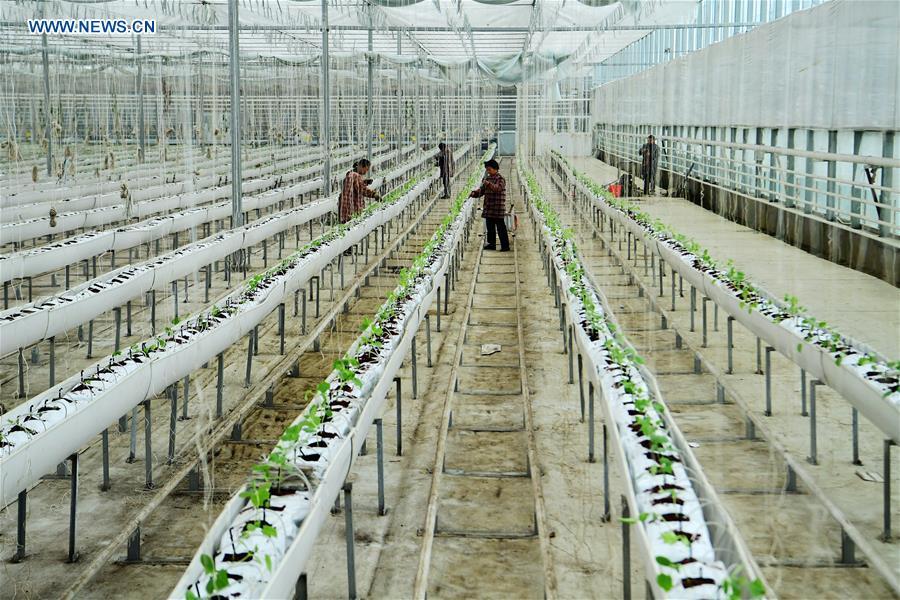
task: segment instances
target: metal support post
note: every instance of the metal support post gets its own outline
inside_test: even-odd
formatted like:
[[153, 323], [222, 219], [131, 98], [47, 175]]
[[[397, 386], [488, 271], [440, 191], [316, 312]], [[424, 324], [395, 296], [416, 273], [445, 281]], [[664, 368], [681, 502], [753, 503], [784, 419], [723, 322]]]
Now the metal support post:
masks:
[[809, 397], [810, 423], [810, 453], [807, 458], [807, 462], [813, 465], [817, 465], [817, 447], [816, 396], [816, 387], [823, 384], [820, 380], [814, 379], [810, 381]]
[[141, 529], [138, 525], [129, 537], [127, 544], [126, 555], [126, 562], [131, 562], [136, 563], [141, 561]]
[[766, 403], [765, 416], [772, 416], [772, 396], [771, 381], [772, 377], [771, 368], [771, 354], [774, 350], [774, 348], [768, 345], [765, 349], [765, 399]]
[[217, 372], [216, 395], [216, 418], [222, 417], [223, 413], [223, 395], [224, 373], [224, 353], [219, 353], [217, 357]]
[[252, 361], [254, 350], [254, 332], [251, 330], [248, 334], [248, 344], [246, 364], [245, 375], [245, 380], [244, 387], [249, 389], [251, 381], [251, 375]]
[[583, 380], [583, 360], [582, 355], [578, 353], [577, 361], [578, 367], [579, 389], [580, 411], [580, 422], [584, 423], [585, 415], [585, 402]]
[[50, 96], [49, 71], [48, 44], [46, 32], [44, 33], [41, 40], [42, 46], [42, 65], [44, 100], [45, 138], [47, 145], [46, 166], [46, 170], [48, 178], [52, 178], [53, 174], [52, 167], [52, 116]]
[[278, 308], [279, 330], [280, 342], [279, 349], [280, 355], [285, 355], [285, 304], [281, 303]]
[[183, 395], [182, 412], [180, 420], [189, 420], [188, 412], [189, 390], [190, 379], [190, 375], [185, 375], [183, 379], [183, 385], [184, 391]]
[[432, 358], [431, 331], [430, 320], [430, 314], [426, 314], [424, 318], [426, 325], [426, 338], [427, 360], [427, 367], [433, 367]]
[[857, 465], [861, 465], [862, 463], [859, 457], [859, 445], [858, 441], [859, 431], [859, 427], [858, 410], [854, 407], [851, 411], [852, 459], [852, 464]]
[[594, 453], [594, 388], [593, 384], [590, 380], [588, 383], [588, 461], [591, 463], [595, 462]]
[[386, 515], [384, 485], [383, 436], [383, 422], [382, 417], [374, 420], [376, 428], [376, 447], [377, 467], [378, 489], [378, 514], [382, 516]]
[[604, 496], [604, 512], [601, 518], [601, 522], [609, 522], [611, 517], [609, 477], [608, 435], [607, 426], [605, 421], [602, 426], [603, 438], [603, 474]]
[[[232, 210], [232, 228], [243, 226], [242, 194], [241, 133], [242, 121], [241, 117], [239, 27], [238, 0], [228, 0], [228, 7], [230, 98], [230, 108], [231, 158], [231, 188]], [[240, 258], [239, 267], [241, 263], [246, 264], [241, 249], [234, 254]]]
[[630, 541], [630, 524], [628, 520], [630, 517], [630, 511], [626, 500], [623, 495], [621, 498], [622, 514], [622, 534], [623, 580], [623, 592], [622, 596], [623, 600], [631, 600], [631, 578]]
[[26, 531], [27, 509], [27, 490], [23, 490], [18, 493], [17, 508], [17, 530], [16, 551], [12, 559], [13, 564], [20, 562], [25, 558], [26, 552]]
[[702, 297], [702, 342], [701, 347], [705, 348], [708, 347], [708, 331], [707, 318], [708, 314], [707, 303], [711, 300], [707, 297]]
[[176, 383], [169, 387], [170, 405], [170, 420], [168, 445], [167, 464], [172, 464], [174, 461], [176, 436], [177, 410], [178, 384]]
[[76, 521], [77, 505], [78, 483], [78, 456], [77, 452], [70, 456], [71, 469], [70, 478], [70, 505], [68, 562], [73, 563], [77, 561], [79, 557], [76, 548]]
[[151, 489], [154, 487], [152, 475], [152, 437], [151, 400], [148, 399], [143, 402], [144, 425], [145, 435], [145, 489]]
[[55, 385], [56, 374], [55, 359], [55, 336], [48, 337], [49, 361], [49, 386], [51, 387]]
[[87, 351], [86, 358], [92, 358], [93, 343], [93, 339], [94, 321], [89, 319], [88, 328], [88, 332]]
[[727, 374], [734, 374], [733, 363], [733, 350], [734, 346], [733, 339], [733, 327], [734, 317], [728, 315], [727, 322]]
[[395, 377], [394, 380], [395, 384], [396, 408], [396, 450], [397, 456], [402, 456], [402, 381], [400, 377]]
[[[345, 532], [347, 559], [348, 589], [348, 597], [352, 600], [357, 597], [356, 588], [355, 566], [354, 545], [354, 532], [352, 514], [352, 482], [346, 482], [343, 486], [345, 506]], [[323, 3], [327, 1], [323, 0]]]
[[416, 336], [413, 334], [411, 341], [411, 370], [412, 392], [413, 399], [416, 399], [418, 396], [417, 369]]
[[801, 368], [801, 416], [809, 416], [807, 410], [807, 382], [805, 370]]
[[322, 94], [321, 101], [319, 140], [319, 144], [324, 154], [323, 175], [323, 195], [328, 196], [331, 192], [331, 134], [330, 87], [329, 32], [328, 0], [322, 0], [321, 4], [322, 8], [321, 24], [322, 28], [321, 71], [320, 89]]
[[109, 457], [109, 431], [108, 428], [103, 430], [101, 435], [102, 447], [102, 482], [100, 487], [101, 491], [106, 491], [110, 489]]

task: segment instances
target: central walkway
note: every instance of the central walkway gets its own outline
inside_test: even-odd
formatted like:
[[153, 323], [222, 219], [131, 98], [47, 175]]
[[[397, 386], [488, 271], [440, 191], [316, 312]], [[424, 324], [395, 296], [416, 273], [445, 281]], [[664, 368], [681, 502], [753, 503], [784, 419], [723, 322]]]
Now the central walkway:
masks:
[[[518, 232], [511, 237], [514, 252], [481, 251], [484, 231], [479, 214], [440, 332], [432, 331], [433, 367], [425, 367], [422, 331], [419, 336], [418, 398], [410, 398], [409, 369], [403, 374], [404, 455], [386, 460], [386, 516], [378, 516], [374, 497], [375, 463], [373, 456], [361, 456], [353, 475], [357, 587], [361, 598], [408, 598], [424, 592], [428, 597], [559, 598], [615, 597], [622, 592], [620, 524], [603, 521], [602, 464], [588, 462], [587, 422], [581, 421], [578, 385], [567, 382], [568, 358], [564, 352], [559, 321], [516, 178], [514, 164], [504, 158], [500, 169], [507, 181], [507, 198], [520, 220]], [[343, 516], [330, 519], [313, 553], [308, 576], [310, 597], [338, 598], [346, 595]], [[394, 407], [385, 408], [385, 431], [392, 430]], [[498, 344], [501, 351], [482, 356], [481, 344]], [[632, 560], [633, 582], [641, 582], [639, 559]], [[618, 499], [620, 481], [612, 480], [612, 493]]]

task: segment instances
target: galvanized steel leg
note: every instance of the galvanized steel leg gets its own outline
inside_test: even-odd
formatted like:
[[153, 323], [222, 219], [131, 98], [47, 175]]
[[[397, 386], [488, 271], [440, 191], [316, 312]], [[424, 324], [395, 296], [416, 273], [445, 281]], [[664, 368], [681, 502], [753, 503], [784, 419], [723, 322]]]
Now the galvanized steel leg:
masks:
[[109, 458], [109, 431], [108, 428], [103, 430], [101, 435], [102, 447], [102, 482], [100, 487], [101, 491], [106, 491], [110, 489]]
[[217, 372], [216, 395], [216, 418], [220, 418], [223, 413], [223, 395], [224, 373], [224, 353], [219, 353], [217, 357]]
[[76, 522], [77, 504], [78, 482], [78, 456], [77, 452], [70, 456], [71, 467], [70, 482], [70, 506], [69, 529], [69, 539], [68, 562], [73, 563], [78, 560], [78, 554], [76, 550]]
[[145, 435], [145, 489], [151, 489], [154, 487], [152, 475], [152, 437], [151, 402], [149, 399], [143, 402], [144, 423]]
[[167, 460], [168, 458], [168, 464], [174, 463], [175, 445], [176, 434], [177, 412], [178, 383], [176, 383], [169, 387], [170, 403], [170, 419], [169, 440]]
[[378, 514], [382, 516], [386, 514], [384, 484], [383, 437], [383, 420], [379, 418], [374, 420], [376, 428], [376, 445], [377, 467], [378, 489]]
[[411, 369], [412, 391], [412, 396], [415, 400], [418, 396], [417, 369], [416, 336], [413, 334], [411, 341]]
[[807, 462], [813, 465], [817, 465], [817, 447], [816, 396], [816, 387], [823, 382], [815, 379], [810, 381], [809, 399], [810, 421], [810, 453], [807, 458]]
[[396, 376], [394, 379], [395, 384], [396, 406], [396, 450], [397, 456], [402, 456], [402, 379]]
[[352, 600], [357, 597], [356, 588], [355, 562], [354, 543], [354, 532], [352, 516], [352, 482], [346, 482], [343, 487], [345, 504], [345, 535], [347, 558], [348, 592], [348, 597]]
[[771, 354], [774, 348], [768, 345], [765, 350], [765, 399], [766, 403], [765, 416], [772, 416], [772, 396], [771, 381], [772, 377], [771, 368]]
[[588, 383], [588, 432], [589, 444], [588, 461], [592, 463], [595, 462], [594, 453], [594, 388], [593, 384], [590, 380]]
[[891, 440], [887, 439], [883, 441], [883, 459], [884, 471], [883, 476], [884, 480], [883, 491], [883, 530], [880, 539], [885, 542], [892, 542], [891, 505], [891, 447], [896, 444]]

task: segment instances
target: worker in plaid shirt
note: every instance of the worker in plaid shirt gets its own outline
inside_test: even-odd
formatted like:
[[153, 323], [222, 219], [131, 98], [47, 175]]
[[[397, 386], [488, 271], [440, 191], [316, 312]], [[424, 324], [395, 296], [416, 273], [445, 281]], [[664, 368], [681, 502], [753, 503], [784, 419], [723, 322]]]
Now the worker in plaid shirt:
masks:
[[364, 177], [369, 173], [370, 163], [369, 159], [362, 159], [355, 163], [352, 170], [348, 171], [344, 179], [341, 193], [339, 199], [339, 223], [345, 223], [364, 208], [365, 204], [364, 198], [368, 197], [380, 200], [382, 195], [366, 186], [373, 181]]
[[504, 219], [505, 215], [505, 201], [506, 183], [503, 177], [499, 172], [499, 163], [492, 158], [484, 163], [487, 174], [483, 179], [480, 187], [469, 194], [472, 198], [484, 197], [482, 215], [486, 221], [487, 242], [483, 249], [490, 250], [496, 250], [495, 240], [499, 234], [501, 251], [510, 251], [508, 234]]

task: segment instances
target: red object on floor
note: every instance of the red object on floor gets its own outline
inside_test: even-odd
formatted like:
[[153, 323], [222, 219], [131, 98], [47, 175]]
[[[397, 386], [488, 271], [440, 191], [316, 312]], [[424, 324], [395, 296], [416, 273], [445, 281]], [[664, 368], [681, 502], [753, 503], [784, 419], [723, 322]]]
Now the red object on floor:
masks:
[[621, 184], [610, 184], [608, 188], [611, 193], [612, 193], [614, 197], [620, 197], [622, 192], [622, 188]]

